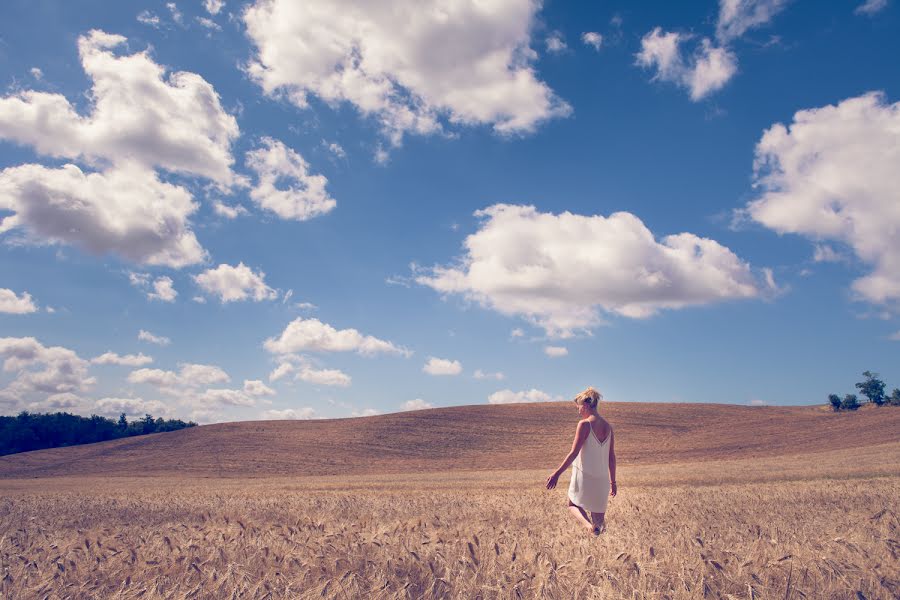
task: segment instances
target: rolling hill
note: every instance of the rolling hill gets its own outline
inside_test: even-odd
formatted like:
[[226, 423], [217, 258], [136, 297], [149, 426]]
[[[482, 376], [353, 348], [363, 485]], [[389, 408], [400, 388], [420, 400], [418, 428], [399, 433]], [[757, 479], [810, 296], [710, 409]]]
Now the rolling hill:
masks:
[[[568, 451], [578, 416], [572, 403], [537, 403], [533, 404], [461, 406], [349, 419], [297, 421], [264, 421], [225, 423], [88, 445], [37, 451], [0, 458], [0, 478], [79, 476], [174, 476], [243, 477], [363, 474], [458, 470], [551, 468], [557, 465]], [[614, 426], [619, 464], [645, 464], [775, 456], [856, 448], [863, 454], [869, 446], [900, 441], [900, 409], [892, 407], [865, 407], [855, 413], [833, 413], [821, 406], [755, 407], [722, 404], [626, 403], [605, 402], [600, 411]]]

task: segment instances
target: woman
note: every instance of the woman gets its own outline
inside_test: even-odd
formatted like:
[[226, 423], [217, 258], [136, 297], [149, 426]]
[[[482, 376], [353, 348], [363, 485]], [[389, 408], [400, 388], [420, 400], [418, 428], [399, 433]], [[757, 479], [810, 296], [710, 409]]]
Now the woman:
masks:
[[568, 506], [570, 511], [581, 524], [597, 535], [605, 531], [605, 514], [609, 496], [616, 496], [617, 492], [615, 477], [616, 465], [614, 449], [614, 439], [611, 425], [598, 414], [597, 406], [602, 397], [598, 391], [590, 387], [574, 398], [582, 420], [578, 423], [571, 451], [556, 471], [548, 477], [546, 484], [547, 489], [555, 488], [558, 478], [572, 464], [573, 468], [568, 494]]

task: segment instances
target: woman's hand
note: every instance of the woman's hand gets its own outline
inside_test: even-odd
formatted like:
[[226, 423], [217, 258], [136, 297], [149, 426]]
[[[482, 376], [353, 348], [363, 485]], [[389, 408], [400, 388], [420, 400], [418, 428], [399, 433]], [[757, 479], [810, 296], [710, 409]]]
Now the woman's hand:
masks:
[[547, 478], [546, 485], [546, 489], [553, 489], [556, 487], [558, 479], [560, 475], [558, 472], [554, 472]]
[[610, 495], [611, 497], [615, 497], [617, 494], [617, 486], [616, 482], [611, 482], [611, 486]]

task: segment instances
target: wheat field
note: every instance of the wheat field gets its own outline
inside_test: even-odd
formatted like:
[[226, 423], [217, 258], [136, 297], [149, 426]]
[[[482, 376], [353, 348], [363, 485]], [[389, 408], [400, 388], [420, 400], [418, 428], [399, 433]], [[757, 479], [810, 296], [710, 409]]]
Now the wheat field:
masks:
[[868, 447], [864, 454], [848, 451], [753, 459], [620, 467], [620, 494], [610, 502], [607, 532], [596, 538], [578, 527], [565, 510], [565, 480], [554, 492], [542, 488], [547, 471], [424, 472], [393, 475], [259, 478], [99, 478], [9, 479], [0, 481], [0, 569], [3, 598], [119, 598], [743, 598], [896, 598], [900, 596], [898, 499], [900, 495], [900, 442]]

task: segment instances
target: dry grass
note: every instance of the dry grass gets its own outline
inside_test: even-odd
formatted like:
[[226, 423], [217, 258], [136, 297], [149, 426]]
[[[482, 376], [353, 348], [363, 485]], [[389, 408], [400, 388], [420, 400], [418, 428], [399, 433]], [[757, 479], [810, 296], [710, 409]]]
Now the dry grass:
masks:
[[900, 524], [896, 512], [900, 489], [900, 442], [867, 449], [774, 458], [620, 467], [620, 495], [610, 503], [608, 532], [597, 539], [577, 527], [564, 509], [564, 481], [554, 493], [542, 489], [545, 471], [424, 473], [417, 474], [254, 479], [84, 478], [0, 481], [0, 570], [3, 598], [537, 598], [896, 598], [900, 593]]

